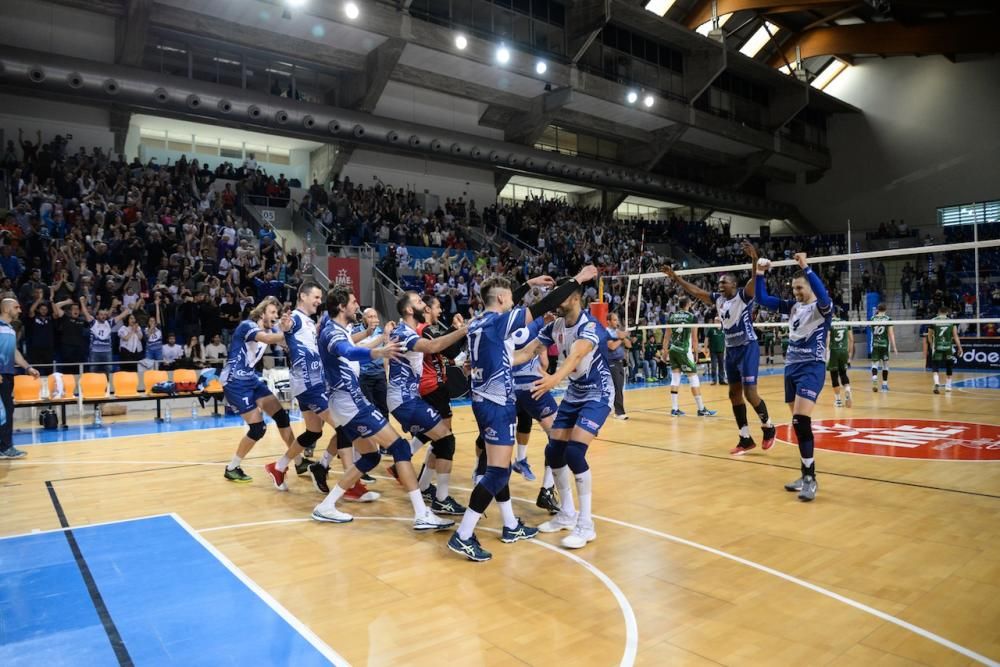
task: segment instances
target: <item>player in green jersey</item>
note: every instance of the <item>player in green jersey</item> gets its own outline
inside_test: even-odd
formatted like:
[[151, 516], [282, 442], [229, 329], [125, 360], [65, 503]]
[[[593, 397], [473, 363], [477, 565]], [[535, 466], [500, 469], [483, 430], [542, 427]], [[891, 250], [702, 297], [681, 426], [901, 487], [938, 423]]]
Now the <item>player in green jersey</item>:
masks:
[[673, 327], [669, 325], [687, 325], [696, 323], [697, 319], [691, 311], [691, 300], [687, 297], [680, 297], [677, 311], [669, 315], [663, 338], [661, 358], [668, 359], [671, 371], [671, 388], [672, 416], [681, 416], [686, 414], [679, 409], [679, 401], [678, 394], [682, 372], [687, 375], [698, 409], [697, 416], [711, 416], [717, 413], [705, 407], [701, 394], [696, 362], [697, 338], [697, 329]]
[[[827, 345], [829, 352], [829, 360], [827, 364], [835, 396], [835, 407], [845, 406], [852, 407], [852, 397], [849, 377], [847, 371], [850, 361], [854, 355], [854, 340], [853, 329], [842, 320], [842, 311], [838, 309], [832, 320], [832, 325], [827, 337]], [[841, 397], [841, 386], [843, 386], [844, 401]]]
[[[942, 322], [932, 324], [927, 333], [924, 344], [925, 357], [930, 351], [930, 365], [933, 372], [934, 387], [932, 392], [940, 395], [940, 385], [939, 368], [943, 364], [946, 370], [946, 379], [945, 392], [952, 392], [953, 358], [953, 344], [957, 349], [958, 355], [962, 356], [963, 352], [956, 325], [950, 323]], [[949, 309], [943, 305], [938, 310], [938, 315], [932, 320], [939, 321], [948, 319]]]
[[[761, 341], [761, 346], [765, 356], [767, 365], [774, 364], [774, 352], [777, 339], [776, 329], [771, 327], [761, 328], [759, 337]], [[778, 321], [775, 319], [765, 320], [765, 322]]]
[[888, 392], [889, 358], [890, 343], [893, 354], [898, 354], [893, 328], [890, 318], [886, 312], [887, 308], [883, 302], [877, 305], [877, 312], [870, 320], [875, 323], [872, 327], [872, 344], [871, 361], [872, 391], [878, 393], [878, 372], [880, 364], [882, 369], [882, 392]]

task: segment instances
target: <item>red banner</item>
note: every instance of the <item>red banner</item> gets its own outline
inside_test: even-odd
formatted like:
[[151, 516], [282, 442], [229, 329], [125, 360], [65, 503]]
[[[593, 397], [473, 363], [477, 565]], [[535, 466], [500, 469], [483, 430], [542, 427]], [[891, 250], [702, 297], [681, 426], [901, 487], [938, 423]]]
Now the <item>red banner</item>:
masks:
[[346, 284], [350, 286], [355, 294], [359, 294], [361, 288], [360, 279], [360, 260], [356, 258], [342, 258], [328, 257], [328, 273], [331, 287], [340, 284]]

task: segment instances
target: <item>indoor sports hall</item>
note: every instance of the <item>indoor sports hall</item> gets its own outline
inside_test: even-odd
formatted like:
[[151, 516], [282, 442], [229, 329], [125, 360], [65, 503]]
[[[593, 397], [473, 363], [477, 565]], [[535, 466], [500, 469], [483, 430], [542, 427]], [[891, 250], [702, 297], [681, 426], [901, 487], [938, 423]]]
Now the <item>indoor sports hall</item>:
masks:
[[[0, 496], [0, 665], [861, 665], [1000, 665], [1000, 203], [994, 2], [701, 0], [5, 0], [0, 11]], [[491, 350], [503, 370], [497, 399], [476, 327], [517, 314]], [[386, 397], [432, 411], [455, 438], [453, 461], [443, 444]], [[383, 452], [340, 402], [384, 416], [395, 440]], [[500, 452], [510, 451], [502, 489], [477, 511]], [[483, 559], [454, 549], [471, 513]], [[558, 307], [541, 314], [536, 306], [592, 267]], [[511, 407], [498, 436], [483, 400]], [[583, 391], [597, 410], [561, 422]], [[554, 414], [532, 414], [551, 378]], [[299, 339], [317, 347], [315, 366], [300, 364]], [[318, 407], [303, 386], [315, 377], [325, 393]], [[568, 499], [576, 525], [559, 525]], [[253, 394], [233, 393], [248, 376]], [[336, 482], [364, 473], [349, 489]]]

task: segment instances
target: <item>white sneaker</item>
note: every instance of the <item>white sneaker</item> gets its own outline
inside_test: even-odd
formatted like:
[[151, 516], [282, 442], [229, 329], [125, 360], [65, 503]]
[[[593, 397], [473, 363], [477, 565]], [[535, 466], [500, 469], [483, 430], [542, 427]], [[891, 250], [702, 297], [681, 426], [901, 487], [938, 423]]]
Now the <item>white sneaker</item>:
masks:
[[347, 523], [353, 521], [353, 515], [338, 510], [336, 507], [330, 508], [324, 508], [319, 504], [312, 512], [312, 519], [323, 522], [342, 523]]
[[624, 414], [618, 414], [614, 415], [614, 418], [618, 420], [628, 420], [629, 418], [627, 414], [623, 413]]
[[545, 533], [553, 533], [565, 530], [571, 530], [576, 526], [577, 520], [577, 513], [569, 514], [561, 512], [549, 520], [538, 526], [539, 531]]
[[948, 393], [952, 392], [952, 387], [946, 385], [945, 390], [946, 393]]
[[576, 549], [584, 547], [589, 542], [595, 540], [597, 536], [593, 526], [586, 527], [578, 524], [569, 536], [564, 537], [561, 541], [561, 545], [565, 548], [570, 549]]
[[417, 531], [442, 530], [451, 527], [455, 525], [456, 521], [437, 516], [429, 510], [422, 516], [414, 518], [413, 529]]

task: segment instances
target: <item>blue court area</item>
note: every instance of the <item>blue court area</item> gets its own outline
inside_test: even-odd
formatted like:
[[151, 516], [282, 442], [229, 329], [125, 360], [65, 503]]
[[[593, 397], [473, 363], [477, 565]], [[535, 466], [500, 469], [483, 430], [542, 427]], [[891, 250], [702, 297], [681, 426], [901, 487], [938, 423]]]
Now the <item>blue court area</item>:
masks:
[[974, 377], [954, 382], [953, 386], [958, 388], [991, 389], [1000, 389], [1000, 375], [996, 374]]
[[[120, 665], [124, 654], [136, 665], [255, 665], [262, 664], [327, 665], [338, 656], [324, 646], [325, 655], [170, 515], [71, 529], [84, 565], [74, 554], [64, 530], [0, 539], [0, 664], [9, 666]], [[122, 639], [116, 656], [110, 636]], [[93, 578], [90, 590], [83, 573], [87, 569]]]

